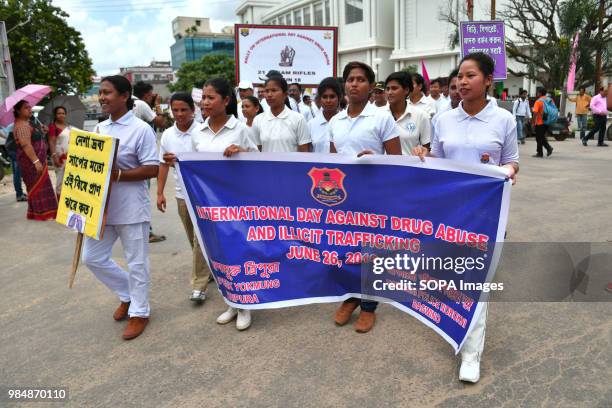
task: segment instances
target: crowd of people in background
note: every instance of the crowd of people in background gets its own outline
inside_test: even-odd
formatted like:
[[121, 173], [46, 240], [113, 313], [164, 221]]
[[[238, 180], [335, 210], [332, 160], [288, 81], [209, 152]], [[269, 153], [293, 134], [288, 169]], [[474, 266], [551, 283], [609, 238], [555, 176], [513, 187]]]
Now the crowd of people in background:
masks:
[[[482, 52], [467, 55], [448, 77], [435, 79], [428, 84], [419, 73], [395, 72], [378, 82], [371, 67], [361, 62], [351, 62], [344, 67], [341, 78], [324, 78], [312, 94], [304, 92], [300, 83], [290, 83], [277, 71], [268, 72], [265, 83], [254, 85], [247, 81], [239, 81], [236, 91], [224, 78], [211, 78], [204, 84], [199, 107], [189, 93], [179, 92], [171, 96], [169, 106], [173, 123], [170, 127], [161, 108], [161, 99], [149, 84], [139, 82], [133, 87], [123, 76], [109, 76], [102, 80], [99, 93], [102, 110], [109, 117], [98, 124], [96, 131], [120, 139], [120, 147], [112, 176], [113, 188], [109, 204], [104, 237], [100, 240], [85, 239], [83, 262], [121, 301], [113, 315], [115, 321], [129, 319], [123, 337], [131, 340], [143, 332], [149, 321], [149, 287], [150, 283], [148, 243], [161, 241], [166, 237], [152, 233], [149, 195], [150, 179], [157, 178], [157, 209], [165, 213], [167, 204], [165, 188], [169, 174], [180, 152], [219, 152], [228, 157], [243, 152], [290, 153], [327, 153], [358, 157], [367, 154], [412, 155], [422, 158], [435, 157], [504, 167], [514, 183], [519, 169], [519, 144], [525, 144], [525, 130], [531, 123], [536, 135], [536, 157], [550, 156], [553, 151], [545, 136], [556, 106], [545, 89], [539, 88], [532, 107], [525, 89], [512, 103], [511, 112], [500, 107], [492, 94], [494, 62]], [[31, 124], [32, 110], [27, 102], [20, 102], [14, 108], [16, 149], [15, 160], [27, 187], [28, 219], [44, 220], [55, 218], [68, 145], [67, 109], [56, 107], [49, 128], [37, 128]], [[192, 250], [191, 290], [189, 299], [197, 304], [205, 302], [211, 273], [202, 253], [177, 176], [174, 171], [176, 208]], [[598, 146], [607, 146], [603, 140], [607, 117], [606, 90], [602, 87], [593, 99], [581, 87], [579, 95], [568, 100], [575, 103], [581, 140], [585, 147], [590, 137], [598, 132]], [[461, 380], [476, 382], [480, 375], [480, 359], [483, 351], [487, 313], [487, 305], [462, 348]], [[348, 299], [336, 311], [334, 321], [339, 327], [347, 324], [355, 310], [360, 309], [354, 330], [361, 333], [369, 332], [375, 325], [377, 302]], [[230, 307], [217, 317], [217, 323], [226, 324], [236, 320], [237, 330], [246, 330], [252, 323], [251, 311]], [[127, 263], [127, 271], [111, 258], [112, 246], [119, 238]], [[54, 191], [48, 172], [47, 154], [49, 148], [58, 182]], [[586, 134], [586, 119], [590, 109], [596, 122], [590, 132]], [[159, 151], [154, 128], [163, 131]], [[26, 195], [17, 191], [19, 200]]]

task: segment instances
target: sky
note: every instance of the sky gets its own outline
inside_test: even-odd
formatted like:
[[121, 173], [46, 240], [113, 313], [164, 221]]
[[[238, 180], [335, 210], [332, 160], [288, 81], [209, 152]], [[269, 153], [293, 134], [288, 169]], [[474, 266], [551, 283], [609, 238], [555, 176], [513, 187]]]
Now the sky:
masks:
[[222, 27], [239, 22], [234, 10], [242, 2], [239, 0], [53, 0], [52, 3], [69, 14], [68, 24], [78, 30], [81, 34], [97, 75], [117, 74], [120, 67], [147, 65], [153, 60], [162, 61], [170, 61], [170, 47], [173, 43], [171, 22], [177, 16], [210, 17], [212, 31], [219, 31]]

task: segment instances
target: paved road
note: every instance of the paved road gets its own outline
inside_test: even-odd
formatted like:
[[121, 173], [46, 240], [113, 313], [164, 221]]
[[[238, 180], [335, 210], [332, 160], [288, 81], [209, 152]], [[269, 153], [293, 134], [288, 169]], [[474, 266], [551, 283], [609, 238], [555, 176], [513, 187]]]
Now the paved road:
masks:
[[573, 270], [570, 259], [591, 255], [591, 263], [574, 299], [586, 298], [600, 302], [503, 302], [491, 303], [481, 382], [472, 386], [457, 381], [457, 359], [443, 339], [414, 319], [389, 306], [380, 306], [377, 325], [370, 334], [356, 334], [350, 325], [339, 329], [332, 322], [335, 305], [318, 305], [254, 312], [254, 323], [248, 331], [239, 333], [231, 326], [218, 326], [213, 320], [226, 307], [215, 289], [204, 306], [197, 308], [188, 303], [190, 255], [172, 200], [167, 214], [154, 213], [154, 230], [168, 236], [168, 241], [151, 246], [153, 318], [143, 337], [129, 343], [121, 340], [123, 325], [110, 318], [118, 301], [83, 267], [79, 272], [74, 290], [66, 287], [75, 235], [57, 224], [25, 221], [25, 204], [15, 203], [12, 195], [0, 196], [0, 231], [2, 246], [0, 277], [0, 386], [68, 386], [71, 400], [55, 405], [77, 407], [189, 407], [348, 406], [381, 407], [389, 406], [492, 407], [537, 406], [612, 407], [612, 295], [602, 289], [612, 277], [612, 148], [581, 147], [576, 141], [552, 142], [556, 152], [549, 159], [533, 159], [534, 141], [521, 147], [522, 167], [512, 198], [508, 243], [497, 279], [521, 276], [523, 284], [533, 278], [540, 286], [550, 283], [559, 299], [568, 287]]

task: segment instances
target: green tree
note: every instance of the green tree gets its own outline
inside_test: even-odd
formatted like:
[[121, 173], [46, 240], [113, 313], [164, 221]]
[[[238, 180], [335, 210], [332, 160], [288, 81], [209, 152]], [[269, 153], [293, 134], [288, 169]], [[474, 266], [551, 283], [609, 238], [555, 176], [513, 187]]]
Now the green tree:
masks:
[[235, 63], [234, 58], [224, 54], [211, 54], [203, 57], [197, 61], [183, 63], [177, 72], [177, 82], [169, 87], [172, 92], [179, 91], [191, 92], [191, 88], [201, 88], [208, 79], [216, 77], [225, 77], [232, 85], [235, 85]]
[[66, 19], [69, 15], [46, 0], [0, 0], [0, 20], [5, 21], [7, 29], [16, 28], [7, 34], [10, 51], [16, 88], [32, 83], [51, 85], [56, 93], [84, 93], [92, 84], [91, 78], [95, 73], [92, 67], [92, 62], [86, 50], [80, 33], [68, 25]]
[[511, 35], [506, 37], [506, 46], [509, 57], [523, 64], [527, 68], [516, 71], [509, 69], [512, 74], [519, 76], [526, 76], [537, 80], [550, 89], [563, 89], [569, 69], [569, 63], [573, 41], [576, 31], [580, 30], [580, 39], [578, 48], [577, 73], [577, 84], [594, 83], [594, 65], [595, 53], [599, 48], [605, 55], [603, 66], [605, 72], [612, 68], [608, 51], [612, 40], [612, 2], [607, 2], [601, 41], [598, 37], [599, 0], [517, 0], [509, 3], [498, 15], [506, 20], [506, 24], [517, 36], [513, 40]]
[[417, 65], [409, 65], [400, 70], [402, 72], [406, 72], [410, 74], [413, 74], [418, 73], [418, 69]]

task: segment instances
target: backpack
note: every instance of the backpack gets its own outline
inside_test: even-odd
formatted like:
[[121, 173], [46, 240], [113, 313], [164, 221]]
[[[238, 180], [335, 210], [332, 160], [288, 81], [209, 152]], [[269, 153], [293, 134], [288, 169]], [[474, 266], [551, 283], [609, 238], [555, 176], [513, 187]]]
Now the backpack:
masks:
[[559, 116], [559, 111], [554, 102], [550, 97], [544, 97], [539, 99], [543, 102], [544, 107], [542, 119], [544, 125], [550, 125], [556, 123]]

